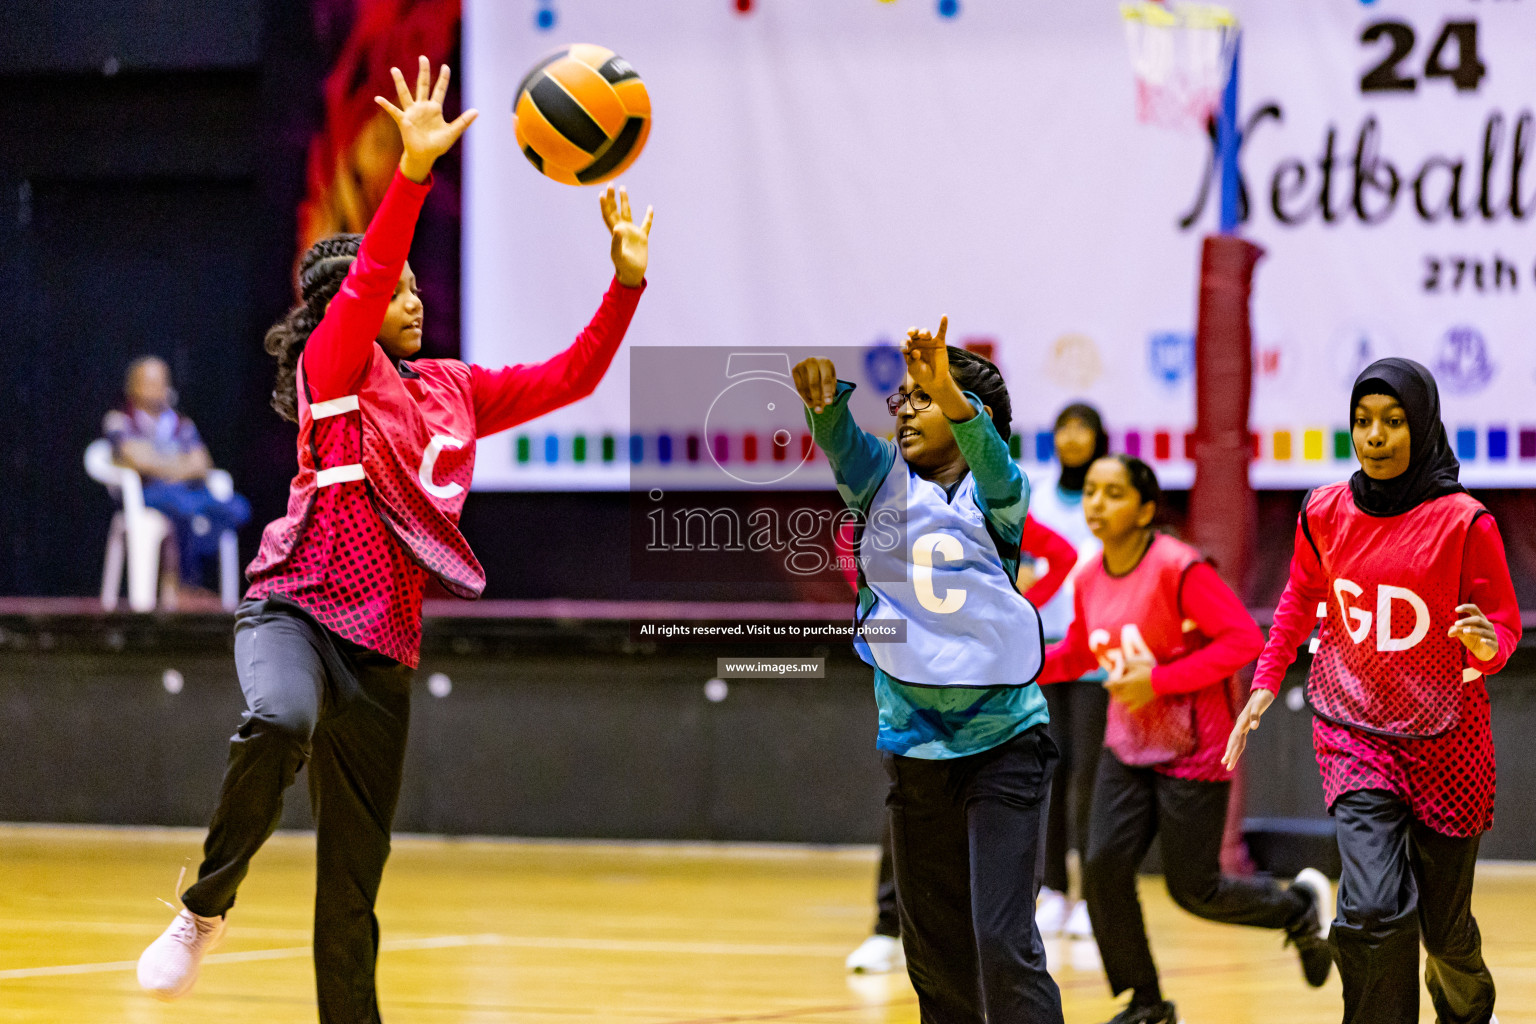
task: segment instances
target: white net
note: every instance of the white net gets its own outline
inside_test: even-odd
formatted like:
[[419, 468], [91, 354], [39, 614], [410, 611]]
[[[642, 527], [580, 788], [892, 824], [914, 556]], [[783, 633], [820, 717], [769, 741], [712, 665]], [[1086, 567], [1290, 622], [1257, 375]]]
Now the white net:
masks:
[[1201, 132], [1220, 104], [1238, 34], [1238, 22], [1229, 10], [1213, 4], [1160, 2], [1151, 0], [1121, 4], [1136, 85], [1137, 119], [1146, 124]]

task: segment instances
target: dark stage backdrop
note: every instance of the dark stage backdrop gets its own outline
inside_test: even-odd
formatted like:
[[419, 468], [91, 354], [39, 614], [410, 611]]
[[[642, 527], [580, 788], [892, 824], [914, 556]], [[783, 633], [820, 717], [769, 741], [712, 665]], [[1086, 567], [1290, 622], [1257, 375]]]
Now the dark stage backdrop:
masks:
[[[97, 590], [111, 505], [102, 488], [86, 478], [80, 460], [108, 408], [121, 401], [122, 374], [132, 357], [151, 352], [168, 360], [181, 397], [179, 408], [198, 424], [218, 465], [228, 467], [252, 502], [256, 522], [241, 536], [243, 556], [253, 555], [260, 524], [281, 514], [294, 461], [294, 430], [267, 408], [273, 374], [261, 337], [293, 302], [292, 272], [310, 145], [326, 121], [325, 82], [373, 0], [211, 0], [168, 5], [158, 0], [13, 0], [0, 35], [0, 138], [0, 295], [5, 296], [12, 351], [4, 459], [6, 486], [0, 498], [0, 594], [81, 595]], [[439, 162], [439, 184], [422, 218], [413, 255], [434, 314], [426, 355], [457, 355], [458, 166], [452, 158]], [[443, 34], [457, 39], [452, 19]]]
[[[260, 338], [292, 301], [291, 271], [301, 227], [298, 210], [316, 181], [337, 182], [337, 168], [311, 153], [357, 154], [354, 100], [375, 91], [364, 80], [430, 46], [457, 62], [457, 28], [451, 0], [210, 0], [169, 5], [157, 0], [10, 0], [0, 46], [0, 294], [6, 301], [9, 395], [1, 413], [10, 442], [0, 454], [0, 595], [85, 595], [96, 591], [111, 503], [81, 469], [80, 454], [120, 395], [122, 372], [136, 354], [159, 353], [174, 369], [183, 411], [197, 421], [218, 463], [229, 468], [253, 505], [255, 521], [241, 539], [245, 558], [253, 554], [261, 524], [283, 512], [295, 433], [267, 408], [272, 372]], [[625, 494], [473, 493], [463, 527], [489, 570], [488, 597], [838, 598], [839, 585], [795, 586], [768, 565], [740, 579], [710, 584], [633, 585], [628, 578], [629, 505]], [[419, 226], [412, 258], [432, 313], [425, 355], [450, 357], [459, 353], [459, 165], [452, 153], [438, 167], [437, 184]], [[1260, 551], [1248, 599], [1271, 606], [1283, 583], [1300, 493], [1260, 494]], [[1523, 603], [1536, 601], [1536, 499], [1527, 491], [1482, 494], [1501, 522]], [[1176, 529], [1183, 520], [1183, 496], [1173, 495], [1167, 520]], [[419, 22], [423, 11], [448, 24], [441, 32]], [[828, 491], [784, 500], [834, 502]]]

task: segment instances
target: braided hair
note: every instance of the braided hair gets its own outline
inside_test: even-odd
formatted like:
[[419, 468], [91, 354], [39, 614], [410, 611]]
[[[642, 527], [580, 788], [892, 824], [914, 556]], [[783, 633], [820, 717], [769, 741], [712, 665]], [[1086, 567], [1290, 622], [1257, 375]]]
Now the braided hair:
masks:
[[303, 254], [298, 271], [298, 287], [300, 302], [266, 332], [263, 348], [277, 360], [277, 371], [270, 404], [285, 420], [298, 423], [296, 384], [298, 360], [310, 335], [318, 325], [330, 301], [337, 293], [358, 253], [363, 235], [358, 234], [337, 234], [318, 240]]
[[951, 376], [962, 390], [971, 392], [991, 409], [991, 417], [999, 435], [1006, 441], [1011, 437], [1011, 402], [1006, 384], [994, 363], [972, 352], [946, 345]]

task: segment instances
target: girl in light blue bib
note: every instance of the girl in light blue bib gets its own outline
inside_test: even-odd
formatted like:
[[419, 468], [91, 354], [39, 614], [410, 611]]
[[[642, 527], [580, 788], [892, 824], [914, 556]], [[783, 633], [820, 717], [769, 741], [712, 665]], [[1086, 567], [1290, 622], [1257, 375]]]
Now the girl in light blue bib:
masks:
[[1012, 410], [1005, 382], [991, 361], [945, 344], [946, 318], [935, 335], [912, 329], [901, 349], [908, 369], [900, 390], [886, 401], [898, 424], [893, 442], [861, 430], [847, 409], [854, 384], [838, 380], [830, 359], [808, 358], [793, 371], [817, 443], [827, 455], [844, 502], [858, 514], [859, 623], [870, 631], [855, 640], [856, 652], [873, 668], [879, 716], [878, 744], [892, 787], [887, 802], [903, 946], [925, 1020], [1062, 1022], [1060, 995], [1049, 973], [1034, 916], [1050, 781], [1059, 755], [1045, 728], [1049, 713], [1035, 679], [1043, 663], [1040, 615], [1014, 588], [1030, 487], [1007, 449]]

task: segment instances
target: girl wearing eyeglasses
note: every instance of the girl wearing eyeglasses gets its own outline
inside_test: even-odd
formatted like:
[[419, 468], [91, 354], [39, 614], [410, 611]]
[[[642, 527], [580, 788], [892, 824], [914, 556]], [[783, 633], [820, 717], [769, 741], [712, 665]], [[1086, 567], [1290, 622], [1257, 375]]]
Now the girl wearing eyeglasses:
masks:
[[[1020, 541], [1021, 563], [1016, 585], [1025, 598], [1040, 611], [1050, 640], [1048, 608], [1057, 602], [1080, 558], [1073, 543], [1029, 514], [1025, 518]], [[889, 827], [881, 832], [876, 894], [877, 911], [874, 931], [844, 960], [848, 970], [855, 973], [889, 973], [905, 967], [896, 894]], [[1050, 898], [1046, 887], [1051, 886], [1058, 794], [1064, 787], [1064, 766], [1059, 764], [1053, 785], [1044, 877], [1039, 901], [1043, 908]], [[1092, 752], [1078, 755], [1080, 760], [1096, 763], [1098, 746], [1103, 734], [1103, 691], [1095, 681], [1081, 684], [1099, 692], [1098, 733], [1091, 735]], [[1064, 690], [1066, 685], [1046, 687], [1053, 741], [1063, 748], [1052, 691]], [[1052, 927], [1037, 906], [1036, 916], [1043, 938], [1060, 931], [1065, 916], [1059, 914]], [[1085, 904], [1080, 906], [1081, 928], [1091, 936]], [[1061, 878], [1066, 879], [1064, 847], [1059, 852]], [[1030, 563], [1044, 560], [1046, 571], [1037, 574]], [[857, 587], [857, 573], [850, 569], [847, 574], [852, 586]], [[1065, 881], [1054, 898], [1064, 904]], [[1077, 803], [1086, 811], [1088, 792], [1084, 792]], [[1077, 749], [1087, 750], [1087, 741], [1080, 741]], [[904, 407], [901, 394], [892, 397]], [[1080, 833], [1086, 836], [1086, 819]], [[1071, 720], [1076, 726], [1082, 715]], [[1066, 599], [1070, 610], [1070, 591]], [[892, 414], [900, 413], [899, 405]]]
[[1015, 587], [1030, 487], [1007, 450], [1012, 412], [1006, 385], [992, 362], [944, 344], [947, 318], [934, 335], [913, 329], [902, 347], [908, 371], [888, 406], [898, 419], [894, 442], [859, 429], [847, 408], [853, 384], [839, 380], [831, 360], [812, 357], [793, 371], [816, 441], [829, 458], [841, 496], [860, 515], [858, 623], [903, 631], [893, 642], [855, 637], [855, 650], [873, 668], [879, 716], [878, 743], [891, 784], [887, 802], [902, 939], [923, 1019], [949, 1022], [1020, 1021], [1062, 1024], [1061, 1002], [1033, 916], [1047, 799], [1058, 752], [1046, 731], [1047, 707], [1037, 684], [1043, 645], [1039, 615]]

